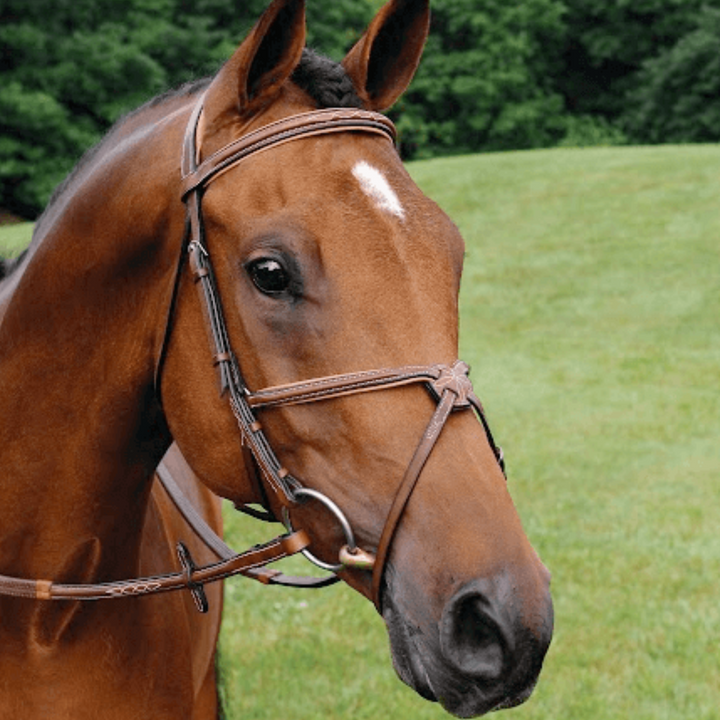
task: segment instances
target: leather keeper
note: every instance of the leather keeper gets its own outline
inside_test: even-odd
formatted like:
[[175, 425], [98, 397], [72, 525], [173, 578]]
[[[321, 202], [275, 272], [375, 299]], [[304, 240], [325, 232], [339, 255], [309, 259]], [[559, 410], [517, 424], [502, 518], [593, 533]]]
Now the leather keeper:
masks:
[[216, 366], [221, 363], [226, 362], [230, 362], [232, 359], [231, 353], [224, 352], [214, 355], [213, 360], [213, 365]]
[[281, 572], [276, 570], [265, 568], [255, 569], [252, 573], [252, 577], [260, 582], [265, 585], [269, 585], [272, 584], [272, 579], [282, 574]]
[[36, 598], [42, 600], [52, 600], [52, 588], [53, 582], [48, 580], [37, 580], [35, 584], [36, 586]]
[[304, 530], [298, 530], [289, 535], [285, 536], [282, 541], [282, 546], [286, 553], [290, 555], [297, 553], [309, 546], [310, 540], [307, 534]]

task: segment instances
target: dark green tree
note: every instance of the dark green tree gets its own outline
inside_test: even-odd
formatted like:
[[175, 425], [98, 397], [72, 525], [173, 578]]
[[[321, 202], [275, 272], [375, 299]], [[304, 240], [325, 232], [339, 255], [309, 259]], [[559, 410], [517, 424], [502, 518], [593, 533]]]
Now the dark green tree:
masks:
[[[198, 77], [213, 74], [232, 52], [268, 4], [265, 0], [69, 0], [0, 0], [0, 207], [30, 218], [41, 210], [53, 190], [88, 147], [95, 143], [120, 116], [162, 91]], [[373, 12], [368, 0], [316, 0], [308, 4], [309, 43], [338, 60], [364, 29]]]
[[564, 5], [561, 0], [530, 0], [511, 2], [504, 0], [434, 0], [431, 33], [421, 67], [410, 89], [395, 111], [402, 134], [403, 151], [406, 157], [423, 156], [439, 153], [538, 147], [554, 144], [563, 134], [563, 99], [553, 87], [553, 75], [557, 68], [557, 53], [564, 31], [563, 19]]
[[636, 76], [646, 61], [662, 53], [695, 28], [700, 9], [709, 0], [565, 0], [567, 10], [565, 21], [567, 29], [563, 51], [563, 71], [557, 75], [557, 87], [563, 95], [569, 112], [579, 115], [596, 115], [611, 121], [618, 120], [625, 110], [626, 95], [636, 82]]
[[[433, 17], [430, 38], [416, 79], [391, 114], [400, 126], [402, 154], [407, 158], [453, 153], [554, 146], [635, 142], [685, 142], [719, 140], [720, 0], [432, 0]], [[0, 0], [0, 207], [28, 217], [36, 215], [73, 164], [122, 115], [164, 89], [216, 72], [268, 4], [263, 0]], [[308, 44], [338, 61], [358, 37], [383, 0], [308, 0]]]
[[639, 142], [651, 143], [720, 142], [720, 9], [705, 7], [697, 15], [695, 27], [681, 38], [670, 48], [645, 62], [627, 99], [628, 109], [624, 115], [628, 133]]
[[[30, 218], [41, 209], [52, 191], [86, 149], [98, 140], [119, 116], [163, 89], [171, 79], [187, 74], [198, 59], [193, 53], [192, 34], [185, 28], [172, 24], [173, 0], [129, 0], [123, 3], [106, 0], [0, 0], [0, 206]], [[206, 34], [211, 50], [219, 43], [219, 37], [210, 36], [209, 22], [200, 17], [193, 36], [202, 43]], [[182, 57], [182, 67], [173, 64], [171, 57]]]

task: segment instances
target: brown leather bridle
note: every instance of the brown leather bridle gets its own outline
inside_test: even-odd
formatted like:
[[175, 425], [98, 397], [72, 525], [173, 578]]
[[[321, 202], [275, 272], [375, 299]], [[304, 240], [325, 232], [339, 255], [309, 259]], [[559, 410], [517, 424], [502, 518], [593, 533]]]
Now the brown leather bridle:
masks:
[[299, 114], [270, 124], [231, 143], [198, 164], [197, 130], [202, 110], [201, 98], [191, 118], [185, 135], [183, 161], [183, 196], [188, 214], [190, 263], [206, 312], [213, 344], [214, 362], [220, 373], [222, 394], [227, 392], [233, 412], [239, 424], [243, 445], [249, 449], [265, 484], [282, 508], [289, 510], [297, 506], [301, 484], [283, 468], [269, 445], [254, 411], [264, 408], [306, 403], [416, 383], [427, 385], [439, 403], [413, 456], [392, 502], [374, 557], [365, 552], [355, 564], [346, 551], [342, 565], [372, 569], [372, 597], [376, 607], [380, 608], [380, 591], [388, 554], [401, 518], [426, 462], [451, 412], [456, 409], [475, 408], [499, 463], [503, 465], [501, 450], [495, 445], [480, 402], [474, 393], [468, 375], [469, 367], [460, 360], [453, 365], [411, 366], [394, 369], [370, 370], [303, 381], [251, 392], [243, 381], [237, 360], [231, 348], [204, 234], [201, 207], [202, 193], [212, 180], [247, 157], [296, 139], [339, 132], [375, 133], [395, 143], [396, 131], [391, 121], [378, 113], [355, 109], [328, 109]]
[[[202, 585], [239, 573], [266, 583], [318, 587], [334, 582], [336, 577], [317, 579], [291, 578], [265, 567], [270, 562], [303, 551], [312, 561], [336, 571], [346, 567], [372, 571], [371, 596], [377, 608], [381, 609], [381, 587], [390, 550], [402, 516], [428, 459], [452, 411], [475, 409], [498, 461], [504, 473], [502, 450], [495, 444], [480, 402], [473, 391], [466, 364], [458, 360], [451, 366], [443, 364], [363, 371], [296, 382], [251, 392], [246, 385], [231, 346], [204, 232], [201, 203], [204, 191], [213, 180], [248, 157], [297, 139], [342, 132], [373, 133], [395, 143], [396, 131], [391, 121], [378, 113], [355, 109], [327, 109], [298, 114], [262, 127], [233, 142], [199, 162], [197, 135], [204, 102], [200, 97], [188, 123], [183, 146], [182, 169], [182, 198], [187, 208], [187, 228], [181, 259], [186, 252], [209, 326], [214, 362], [220, 377], [221, 395], [226, 395], [239, 427], [242, 444], [254, 462], [264, 495], [270, 494], [282, 511], [289, 533], [238, 555], [221, 541], [192, 507], [161, 463], [157, 474], [171, 498], [203, 542], [222, 559], [218, 563], [198, 569], [184, 544], [177, 544], [182, 572], [108, 583], [74, 585], [0, 576], [0, 594], [41, 599], [92, 600], [154, 593], [189, 588], [199, 610], [208, 610]], [[280, 464], [255, 414], [265, 408], [309, 403], [412, 384], [424, 384], [438, 403], [391, 503], [375, 554], [357, 548], [350, 525], [338, 506], [323, 494], [305, 487]], [[291, 530], [290, 511], [305, 503], [310, 496], [331, 509], [342, 526], [347, 540], [337, 564], [329, 565], [318, 561], [307, 549], [309, 541], [305, 532]], [[183, 262], [179, 261], [163, 343], [156, 370], [156, 386], [159, 392], [161, 373]], [[268, 510], [249, 513], [267, 519], [275, 519]]]

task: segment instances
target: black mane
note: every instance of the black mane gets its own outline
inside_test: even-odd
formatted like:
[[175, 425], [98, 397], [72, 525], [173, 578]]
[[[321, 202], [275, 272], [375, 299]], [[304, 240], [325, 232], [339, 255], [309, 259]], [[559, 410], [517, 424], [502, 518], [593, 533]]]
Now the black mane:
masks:
[[301, 60], [292, 76], [293, 82], [309, 94], [318, 105], [319, 109], [336, 107], [347, 108], [362, 108], [363, 105], [342, 65], [331, 60], [317, 53], [309, 48], [304, 48]]
[[[358, 96], [352, 83], [341, 64], [317, 53], [309, 48], [304, 48], [300, 62], [292, 74], [292, 81], [309, 95], [320, 109], [337, 107], [344, 108], [362, 108], [362, 102]], [[115, 123], [100, 142], [85, 153], [70, 173], [53, 192], [43, 214], [47, 212], [71, 183], [81, 169], [87, 165], [100, 150], [113, 132], [129, 119], [149, 109], [159, 106], [165, 102], [185, 96], [192, 96], [207, 88], [213, 77], [208, 77], [187, 83], [177, 88], [169, 90], [153, 98], [137, 109], [130, 112]], [[0, 260], [0, 279], [9, 275], [21, 264], [25, 256], [25, 251], [15, 260]], [[37, 228], [43, 215], [36, 222]]]

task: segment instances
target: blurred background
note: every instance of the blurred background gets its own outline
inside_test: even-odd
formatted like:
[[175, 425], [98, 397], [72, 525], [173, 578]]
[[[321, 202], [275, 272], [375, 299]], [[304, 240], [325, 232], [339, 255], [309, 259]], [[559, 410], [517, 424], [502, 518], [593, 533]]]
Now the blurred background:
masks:
[[[432, 0], [432, 30], [421, 68], [411, 88], [392, 113], [400, 128], [402, 156], [409, 160], [461, 153], [569, 146], [720, 141], [720, 2], [716, 0]], [[97, 142], [115, 120], [150, 97], [189, 80], [216, 72], [263, 10], [267, 0], [0, 0], [0, 209], [29, 220], [37, 216], [51, 192], [87, 148]], [[335, 59], [341, 59], [382, 2], [378, 0], [311, 0], [308, 4], [309, 45]]]

